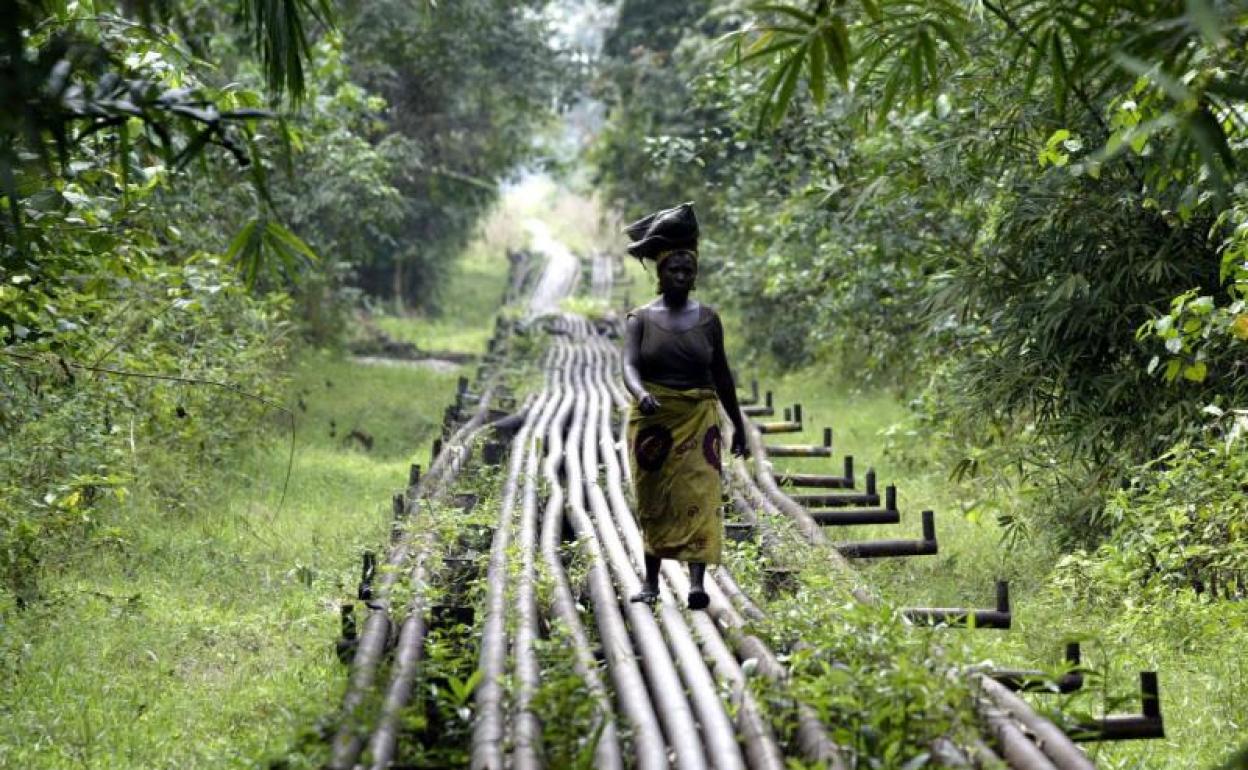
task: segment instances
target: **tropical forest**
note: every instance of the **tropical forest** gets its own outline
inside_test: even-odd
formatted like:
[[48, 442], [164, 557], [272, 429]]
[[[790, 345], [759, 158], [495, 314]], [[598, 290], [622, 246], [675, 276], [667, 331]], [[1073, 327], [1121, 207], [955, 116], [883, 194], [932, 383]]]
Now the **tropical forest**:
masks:
[[1248, 174], [1248, 1], [1215, 0], [0, 0], [0, 761], [0, 768], [915, 770], [922, 768], [1248, 770]]

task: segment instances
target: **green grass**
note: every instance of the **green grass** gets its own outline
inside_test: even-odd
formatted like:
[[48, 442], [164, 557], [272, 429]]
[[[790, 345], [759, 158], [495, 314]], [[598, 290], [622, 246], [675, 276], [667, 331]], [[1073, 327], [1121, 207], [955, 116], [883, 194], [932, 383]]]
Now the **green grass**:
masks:
[[[1061, 554], [1042, 537], [1007, 551], [994, 516], [983, 514], [974, 485], [952, 483], [939, 463], [921, 462], [931, 456], [921, 437], [904, 431], [905, 406], [886, 392], [862, 393], [844, 385], [832, 372], [813, 367], [800, 372], [764, 378], [761, 383], [774, 391], [777, 411], [800, 400], [805, 414], [805, 432], [767, 437], [768, 443], [819, 443], [823, 425], [834, 427], [833, 459], [775, 459], [776, 468], [840, 474], [843, 454], [854, 454], [860, 480], [870, 466], [876, 469], [882, 495], [885, 484], [896, 483], [903, 523], [891, 526], [829, 528], [833, 540], [919, 537], [919, 511], [934, 509], [940, 550], [937, 556], [857, 562], [858, 570], [883, 597], [905, 606], [992, 606], [994, 580], [1010, 579], [1015, 625], [1011, 631], [948, 631], [969, 636], [975, 658], [1008, 667], [1056, 667], [1066, 640], [1083, 640], [1085, 663], [1101, 672], [1084, 693], [1073, 698], [1031, 697], [1033, 705], [1091, 717], [1107, 712], [1138, 713], [1137, 677], [1139, 670], [1159, 670], [1167, 739], [1091, 746], [1099, 766], [1115, 768], [1214, 768], [1240, 744], [1248, 721], [1248, 661], [1241, 650], [1248, 626], [1248, 606], [1242, 602], [1205, 603], [1191, 595], [1178, 595], [1162, 606], [1083, 605], [1068, 599], [1051, 585], [1050, 571]], [[751, 373], [746, 368], [739, 373], [747, 383]]]
[[[0, 765], [28, 767], [199, 767], [254, 766], [259, 758], [301, 753], [307, 730], [333, 709], [345, 677], [331, 649], [337, 633], [337, 603], [353, 591], [358, 553], [385, 540], [391, 494], [405, 483], [409, 461], [427, 462], [428, 441], [436, 432], [444, 399], [453, 393], [455, 373], [366, 367], [312, 353], [300, 361], [293, 383], [309, 409], [302, 415], [288, 498], [278, 510], [287, 446], [275, 439], [244, 455], [238, 468], [204, 484], [208, 499], [191, 514], [166, 515], [138, 494], [108, 523], [122, 533], [119, 548], [85, 559], [48, 582], [52, 600], [13, 618], [5, 631], [16, 669], [1, 699]], [[348, 425], [372, 433], [375, 443], [370, 453], [342, 442]], [[329, 420], [337, 422], [336, 438], [329, 435]]]
[[471, 244], [459, 261], [441, 300], [443, 311], [435, 315], [425, 316], [414, 314], [405, 316], [377, 315], [372, 320], [381, 330], [394, 339], [412, 343], [424, 351], [470, 353], [483, 351], [493, 330], [493, 318], [500, 308], [506, 283], [508, 266], [503, 254], [504, 246], [498, 238], [486, 235]]
[[[337, 708], [346, 674], [333, 653], [340, 601], [353, 596], [360, 552], [384, 544], [389, 527], [391, 495], [405, 486], [410, 462], [428, 464], [430, 446], [461, 371], [363, 365], [330, 353], [308, 351], [292, 367], [289, 401], [302, 401], [289, 493], [279, 509], [289, 447], [281, 419], [258, 425], [254, 441], [239, 447], [236, 463], [227, 468], [166, 468], [159, 457], [140, 458], [150, 473], [200, 474], [199, 499], [178, 513], [165, 510], [141, 490], [99, 524], [115, 530], [114, 546], [70, 559], [43, 579], [47, 600], [0, 620], [0, 767], [181, 768], [253, 767], [279, 761], [290, 767], [318, 766], [325, 758], [315, 729]], [[413, 337], [442, 340], [465, 352], [483, 352], [505, 280], [506, 259], [481, 247], [465, 261], [448, 294], [464, 312], [431, 323], [409, 318], [395, 322]], [[354, 428], [373, 438], [371, 451], [345, 436]]]

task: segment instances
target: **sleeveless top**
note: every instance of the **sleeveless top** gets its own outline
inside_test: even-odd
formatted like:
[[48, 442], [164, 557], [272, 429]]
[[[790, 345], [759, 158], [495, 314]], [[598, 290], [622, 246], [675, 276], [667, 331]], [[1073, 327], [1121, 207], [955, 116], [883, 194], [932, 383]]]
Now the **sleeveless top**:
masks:
[[692, 327], [683, 331], [669, 329], [663, 326], [643, 307], [630, 312], [628, 316], [637, 317], [641, 325], [641, 338], [638, 357], [638, 369], [641, 380], [676, 389], [709, 388], [713, 387], [710, 371], [714, 348], [714, 336], [718, 331], [717, 319], [712, 309], [704, 304], [699, 307], [699, 317]]

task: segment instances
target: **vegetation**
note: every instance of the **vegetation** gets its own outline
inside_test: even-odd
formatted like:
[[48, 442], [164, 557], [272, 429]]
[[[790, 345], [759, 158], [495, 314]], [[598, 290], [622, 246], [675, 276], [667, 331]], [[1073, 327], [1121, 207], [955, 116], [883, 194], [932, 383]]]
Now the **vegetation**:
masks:
[[105, 546], [117, 535], [110, 516], [144, 485], [161, 505], [195, 511], [201, 475], [171, 472], [182, 467], [222, 467], [259, 419], [293, 427], [293, 406], [281, 406], [281, 363], [300, 339], [322, 344], [342, 339], [345, 319], [368, 297], [433, 311], [454, 262], [495, 197], [496, 182], [533, 152], [526, 138], [543, 123], [563, 73], [558, 53], [549, 49], [540, 3], [471, 2], [433, 13], [433, 4], [337, 4], [308, 0], [262, 0], [232, 6], [209, 3], [10, 3], [5, 17], [14, 21], [0, 51], [6, 120], [0, 127], [0, 402], [0, 426], [6, 434], [0, 468], [0, 607], [24, 607], [40, 598], [39, 581], [68, 554]]
[[1031, 528], [1055, 531], [1063, 542], [1091, 543], [1104, 534], [1104, 494], [1202, 425], [1202, 407], [1234, 408], [1243, 400], [1243, 280], [1242, 188], [1231, 184], [1242, 136], [1244, 11], [1236, 4], [1009, 3], [689, 4], [682, 18], [659, 17], [639, 0], [625, 3], [621, 19], [665, 27], [666, 48], [635, 47], [615, 60], [603, 88], [616, 106], [597, 152], [600, 177], [625, 208], [639, 211], [650, 197], [700, 200], [710, 236], [706, 259], [723, 278], [715, 294], [738, 309], [752, 350], [766, 350], [782, 367], [820, 362], [855, 380], [891, 385], [919, 398], [928, 428], [957, 454], [956, 470], [996, 485], [1065, 493], [1063, 504], [1029, 512]]
[[[1244, 683], [1231, 637], [1210, 623], [1240, 628], [1242, 499], [1234, 486], [1242, 481], [1245, 329], [1244, 189], [1235, 174], [1243, 162], [1245, 9], [1240, 3], [820, 2], [682, 4], [683, 14], [649, 0], [625, 0], [599, 89], [610, 105], [609, 121], [593, 151], [598, 181], [627, 217], [651, 209], [656, 201], [696, 200], [704, 226], [705, 290], [728, 316], [740, 369], [786, 372], [777, 393], [801, 394], [813, 426], [834, 425], [840, 446], [900, 484], [903, 511], [936, 508], [944, 556], [867, 569], [871, 582], [906, 604], [964, 605], [1002, 576], [1012, 579], [1024, 634], [977, 643], [975, 655], [1051, 664], [1066, 637], [1084, 636], [1107, 675], [1097, 692], [1111, 700], [1133, 689], [1133, 668], [1162, 669], [1178, 737], [1162, 760], [1156, 746], [1109, 749], [1097, 759], [1121, 766], [1213, 764], [1225, 758], [1224, 730], [1243, 716], [1226, 698]], [[1202, 710], [1201, 697], [1227, 705]]]
[[[618, 220], [692, 198], [703, 221], [703, 292], [722, 309], [738, 371], [766, 373], [781, 399], [801, 393], [812, 440], [830, 423], [842, 451], [899, 485], [906, 527], [924, 507], [938, 511], [939, 557], [862, 567], [882, 602], [862, 606], [784, 521], [767, 521], [782, 546], [732, 545], [733, 573], [769, 615], [748, 628], [778, 650], [791, 675], [784, 685], [749, 679], [781, 739], [793, 737], [796, 699], [812, 707], [863, 766], [920, 768], [940, 737], [964, 742], [973, 730], [963, 671], [974, 663], [1056, 668], [1063, 641], [1082, 639], [1091, 671], [1086, 692], [1054, 701], [1067, 719], [1132, 708], [1135, 671], [1160, 669], [1167, 742], [1098, 748], [1097, 763], [1118, 768], [1215, 766], [1245, 721], [1248, 560], [1248, 184], [1248, 6], [1238, 0], [882, 0], [785, 2], [621, 0], [598, 61], [563, 51], [546, 1], [0, 0], [0, 301], [0, 766], [320, 766], [326, 749], [319, 732], [343, 685], [329, 648], [360, 550], [386, 541], [389, 495], [424, 454], [465, 357], [483, 352], [502, 293], [508, 252], [536, 231], [583, 253], [620, 247]], [[472, 730], [479, 614], [472, 625], [433, 625], [416, 700], [404, 715], [406, 763], [464, 764]], [[535, 697], [552, 766], [590, 766], [598, 726], [556, 622], [536, 647], [543, 675]], [[473, 471], [454, 491], [480, 495], [473, 513], [435, 506], [427, 514], [439, 551], [473, 563], [432, 599], [481, 610], [484, 545], [468, 542], [497, 519], [496, 473]], [[979, 604], [996, 578], [1011, 579], [1018, 633], [953, 636], [906, 627], [896, 606]], [[586, 165], [559, 146], [557, 112], [590, 92], [608, 107], [587, 151], [593, 192], [579, 198], [524, 170], [550, 166], [584, 186]], [[603, 317], [652, 293], [651, 277], [635, 265], [614, 297], [567, 298], [564, 310]], [[389, 367], [345, 356], [346, 347], [380, 335], [413, 345], [432, 360]], [[508, 379], [521, 399], [534, 381], [540, 334], [512, 346], [527, 359]], [[769, 596], [767, 567], [799, 568], [795, 590]], [[566, 552], [577, 591], [587, 565], [573, 546]]]

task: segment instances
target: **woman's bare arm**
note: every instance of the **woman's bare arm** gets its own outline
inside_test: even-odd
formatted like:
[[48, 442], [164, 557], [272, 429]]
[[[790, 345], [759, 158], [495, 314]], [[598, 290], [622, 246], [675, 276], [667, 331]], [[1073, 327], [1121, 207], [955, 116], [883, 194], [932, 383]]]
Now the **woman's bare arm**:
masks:
[[717, 314], [712, 317], [712, 345], [711, 378], [718, 397], [733, 424], [734, 431], [731, 450], [734, 455], [741, 456], [745, 455], [745, 428], [739, 406], [735, 383], [727, 360], [724, 344], [722, 324]]
[[639, 373], [639, 361], [642, 332], [642, 321], [634, 315], [629, 315], [626, 321], [625, 340], [625, 346], [623, 360], [623, 377], [626, 387], [636, 400], [643, 414], [653, 414], [660, 406], [658, 401], [646, 391]]

